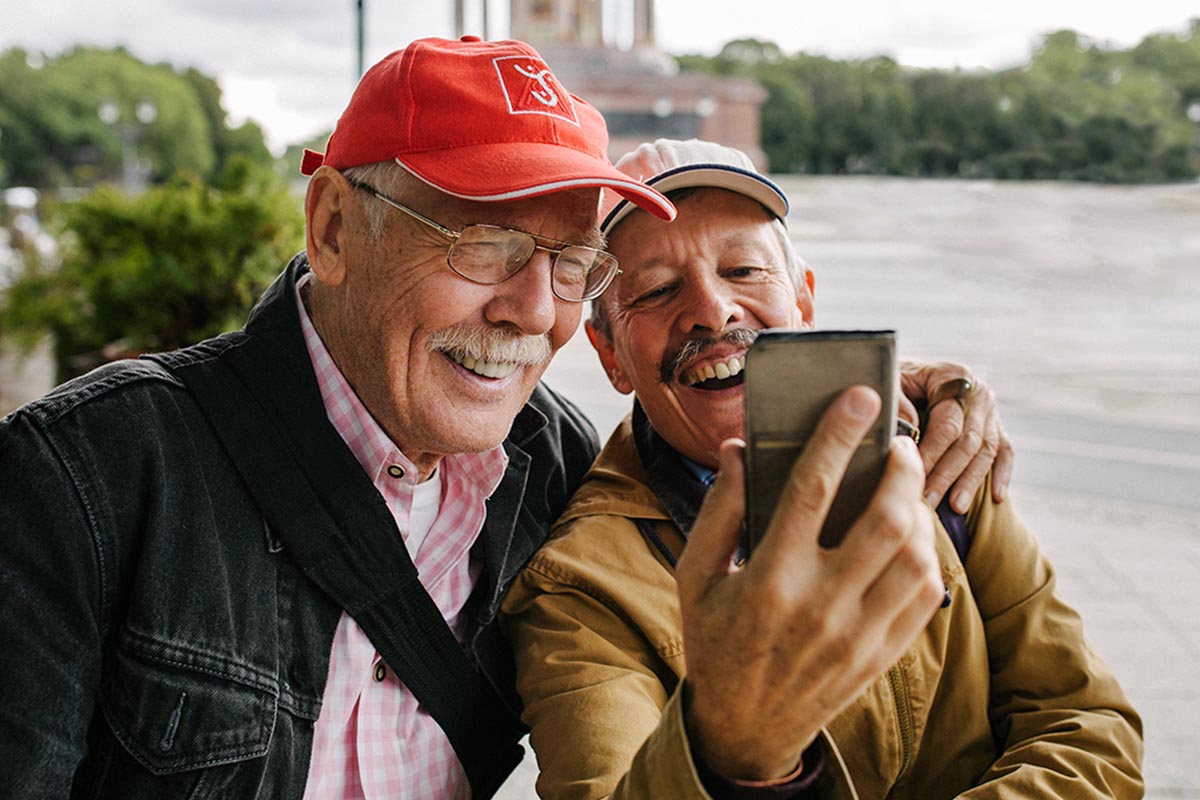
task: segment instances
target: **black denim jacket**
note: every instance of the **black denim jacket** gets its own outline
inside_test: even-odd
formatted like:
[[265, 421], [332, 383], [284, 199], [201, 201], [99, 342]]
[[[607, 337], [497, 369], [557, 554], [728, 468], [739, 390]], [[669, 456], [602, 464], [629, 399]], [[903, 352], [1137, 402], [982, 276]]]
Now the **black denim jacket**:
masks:
[[[192, 395], [172, 370], [214, 359], [239, 363], [241, 375], [286, 449], [270, 457], [301, 465], [306, 481], [282, 491], [314, 493], [334, 523], [344, 554], [316, 567], [329, 579], [352, 582], [362, 598], [384, 591], [391, 575], [382, 568], [353, 569], [404, 550], [400, 535], [383, 535], [377, 521], [381, 498], [327, 420], [303, 343], [292, 288], [308, 264], [301, 254], [264, 295], [244, 329], [169, 355], [103, 367], [18, 410], [0, 422], [0, 798], [299, 798], [303, 792], [334, 632], [342, 609], [291, 556], [287, 532], [270, 526]], [[512, 686], [512, 659], [492, 620], [509, 582], [545, 536], [597, 452], [596, 432], [573, 406], [541, 385], [516, 420], [504, 445], [510, 460], [474, 554], [485, 567], [468, 608], [476, 627], [467, 653], [515, 711], [520, 705]]]

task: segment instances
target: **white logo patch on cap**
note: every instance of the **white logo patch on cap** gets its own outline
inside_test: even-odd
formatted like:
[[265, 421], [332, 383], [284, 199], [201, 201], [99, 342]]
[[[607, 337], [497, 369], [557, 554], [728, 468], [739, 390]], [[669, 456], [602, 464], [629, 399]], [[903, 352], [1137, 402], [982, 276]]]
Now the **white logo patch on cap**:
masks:
[[523, 55], [498, 57], [493, 60], [510, 113], [515, 114], [543, 114], [560, 118], [575, 125], [579, 124], [570, 95], [542, 60]]

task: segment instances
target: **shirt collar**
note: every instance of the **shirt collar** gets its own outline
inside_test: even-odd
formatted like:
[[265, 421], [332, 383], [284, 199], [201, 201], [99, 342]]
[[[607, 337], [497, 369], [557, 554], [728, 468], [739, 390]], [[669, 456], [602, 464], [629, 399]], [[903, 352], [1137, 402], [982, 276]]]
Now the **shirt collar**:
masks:
[[693, 476], [697, 479], [707, 488], [711, 488], [716, 479], [717, 471], [700, 464], [681, 454], [680, 458], [683, 464]]

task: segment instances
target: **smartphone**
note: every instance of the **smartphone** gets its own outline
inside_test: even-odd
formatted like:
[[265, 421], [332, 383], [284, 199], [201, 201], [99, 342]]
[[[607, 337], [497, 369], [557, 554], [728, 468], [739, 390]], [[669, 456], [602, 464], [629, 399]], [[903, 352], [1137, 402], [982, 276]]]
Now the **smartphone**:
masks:
[[844, 390], [858, 383], [872, 387], [882, 399], [882, 411], [849, 463], [820, 534], [821, 546], [836, 547], [870, 500], [882, 476], [892, 436], [896, 429], [898, 378], [894, 330], [837, 330], [803, 331], [772, 329], [762, 332], [746, 356], [744, 387], [746, 450], [747, 547], [750, 551], [766, 532], [787, 477], [826, 408]]

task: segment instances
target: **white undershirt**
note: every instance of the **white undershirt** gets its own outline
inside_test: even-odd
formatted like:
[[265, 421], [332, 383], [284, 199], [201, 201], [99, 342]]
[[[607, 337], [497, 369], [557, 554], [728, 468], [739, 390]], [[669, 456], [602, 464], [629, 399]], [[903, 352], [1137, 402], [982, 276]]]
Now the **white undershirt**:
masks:
[[441, 502], [442, 488], [441, 470], [436, 470], [432, 476], [414, 487], [410, 517], [410, 529], [407, 536], [403, 537], [410, 556], [415, 562], [417, 554], [437, 516]]

